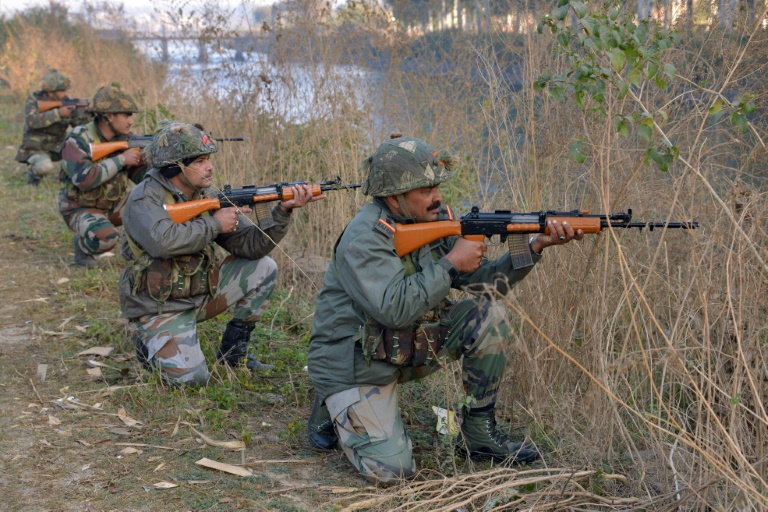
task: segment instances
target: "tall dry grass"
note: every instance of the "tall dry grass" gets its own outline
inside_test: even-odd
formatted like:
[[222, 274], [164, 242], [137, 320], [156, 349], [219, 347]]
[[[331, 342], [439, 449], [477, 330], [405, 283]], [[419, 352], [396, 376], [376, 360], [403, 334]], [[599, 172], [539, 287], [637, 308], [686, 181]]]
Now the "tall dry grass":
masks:
[[[636, 99], [619, 100], [614, 90], [606, 94], [609, 115], [664, 109], [668, 117], [659, 127], [680, 149], [681, 159], [666, 174], [643, 165], [646, 145], [636, 137], [619, 138], [609, 120], [533, 91], [532, 83], [541, 73], [565, 70], [550, 37], [529, 32], [512, 36], [496, 33], [485, 39], [457, 31], [417, 44], [378, 7], [359, 5], [340, 16], [313, 2], [298, 2], [275, 22], [244, 29], [230, 25], [232, 16], [208, 14], [212, 60], [201, 74], [195, 65], [177, 67], [167, 83], [156, 66], [143, 61], [128, 69], [129, 55], [93, 36], [75, 44], [30, 27], [2, 53], [16, 88], [27, 89], [34, 80], [29, 73], [55, 61], [85, 95], [94, 77], [121, 81], [127, 90], [144, 90], [145, 106], [161, 104], [177, 119], [201, 122], [217, 136], [245, 136], [247, 143], [223, 146], [215, 158], [222, 186], [340, 176], [346, 183], [362, 181], [357, 164], [394, 130], [420, 137], [457, 155], [459, 174], [444, 190], [446, 199], [456, 206], [520, 210], [590, 208], [594, 213], [632, 209], [639, 220], [699, 220], [699, 231], [608, 231], [567, 247], [549, 250], [534, 272], [507, 298], [514, 335], [498, 414], [538, 442], [550, 466], [596, 470], [584, 486], [593, 493], [637, 498], [652, 510], [759, 510], [768, 507], [768, 376], [767, 221], [765, 83], [768, 49], [766, 31], [739, 25], [736, 34], [713, 31], [682, 32], [682, 42], [663, 57], [679, 71], [670, 88], [637, 90]], [[281, 264], [281, 283], [303, 297], [315, 296], [335, 240], [365, 199], [358, 194], [331, 192], [327, 200], [296, 212], [291, 234], [274, 254]], [[721, 94], [731, 100], [747, 92], [757, 95], [758, 114], [747, 132], [734, 131], [726, 116], [714, 118], [708, 112]], [[237, 63], [227, 49], [234, 33], [269, 39], [269, 55]], [[433, 402], [462, 400], [457, 373], [446, 372], [430, 381]], [[569, 158], [568, 144], [583, 139], [588, 160], [580, 165]], [[515, 13], [546, 12], [548, 5], [508, 7]], [[628, 480], [600, 479], [599, 473], [624, 473]]]

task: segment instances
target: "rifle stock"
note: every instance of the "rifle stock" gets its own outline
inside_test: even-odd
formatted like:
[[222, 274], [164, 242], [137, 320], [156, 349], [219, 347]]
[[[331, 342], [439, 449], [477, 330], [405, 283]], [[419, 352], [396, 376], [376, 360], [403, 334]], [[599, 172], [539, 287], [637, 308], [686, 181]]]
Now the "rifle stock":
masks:
[[129, 145], [128, 141], [113, 141], [115, 142], [94, 143], [90, 144], [91, 155], [93, 162], [100, 160], [113, 153], [122, 150], [129, 149]]
[[38, 111], [41, 113], [57, 108], [64, 106], [71, 106], [86, 107], [90, 105], [90, 101], [86, 99], [76, 99], [72, 99], [56, 100], [38, 100], [37, 103]]

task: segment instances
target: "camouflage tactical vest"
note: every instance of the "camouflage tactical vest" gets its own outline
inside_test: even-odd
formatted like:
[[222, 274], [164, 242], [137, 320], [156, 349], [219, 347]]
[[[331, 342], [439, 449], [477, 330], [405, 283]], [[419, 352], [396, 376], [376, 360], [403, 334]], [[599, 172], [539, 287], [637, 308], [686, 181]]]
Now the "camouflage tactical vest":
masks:
[[[214, 295], [217, 289], [219, 280], [219, 265], [217, 265], [215, 245], [211, 243], [200, 252], [188, 255], [183, 255], [165, 259], [161, 258], [153, 258], [145, 251], [124, 230], [124, 235], [133, 254], [132, 294], [145, 293], [158, 303], [158, 314], [162, 314], [162, 308], [164, 303], [169, 300], [189, 298], [207, 294]], [[176, 203], [172, 194], [166, 190], [168, 204]], [[205, 212], [200, 216], [208, 216], [211, 212]]]

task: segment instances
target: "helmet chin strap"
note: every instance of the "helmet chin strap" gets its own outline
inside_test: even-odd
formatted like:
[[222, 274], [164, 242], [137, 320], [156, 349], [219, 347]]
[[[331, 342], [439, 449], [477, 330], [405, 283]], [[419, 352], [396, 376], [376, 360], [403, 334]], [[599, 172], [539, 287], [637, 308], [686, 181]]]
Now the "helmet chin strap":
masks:
[[395, 196], [402, 213], [404, 217], [413, 218], [413, 216], [410, 212], [408, 208], [404, 198], [404, 194], [400, 193]]
[[186, 183], [194, 192], [192, 193], [195, 194], [199, 193], [201, 189], [200, 189], [193, 184], [189, 178], [186, 171], [187, 171], [187, 166], [185, 166], [182, 162], [178, 162], [178, 164], [181, 170], [181, 172]]

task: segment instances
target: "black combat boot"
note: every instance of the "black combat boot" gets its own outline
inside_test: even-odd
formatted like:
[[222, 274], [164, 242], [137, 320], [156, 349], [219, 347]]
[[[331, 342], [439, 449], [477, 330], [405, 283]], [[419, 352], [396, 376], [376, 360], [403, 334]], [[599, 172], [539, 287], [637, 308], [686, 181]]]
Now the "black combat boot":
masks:
[[36, 187], [39, 186], [41, 179], [33, 173], [31, 169], [29, 171], [28, 169], [27, 180], [27, 184], [31, 185]]
[[248, 353], [248, 343], [255, 325], [233, 319], [228, 322], [222, 338], [221, 345], [216, 354], [217, 360], [222, 360], [231, 367], [240, 366], [245, 360], [245, 366], [249, 369], [263, 371], [274, 369], [274, 365], [265, 364], [258, 361], [255, 355]]
[[307, 426], [307, 433], [309, 442], [311, 446], [320, 451], [329, 451], [334, 449], [338, 442], [338, 438], [333, 423], [326, 405], [320, 400], [319, 396], [316, 395], [312, 411]]
[[92, 268], [97, 266], [97, 262], [93, 256], [83, 251], [80, 247], [77, 234], [73, 239], [74, 255], [74, 265], [80, 266], [88, 268]]
[[137, 361], [147, 370], [151, 371], [152, 367], [149, 358], [149, 354], [148, 350], [146, 346], [143, 342], [138, 332], [134, 332], [132, 336], [135, 346]]
[[520, 464], [534, 462], [539, 456], [539, 452], [532, 444], [528, 443], [513, 442], [506, 434], [498, 430], [495, 415], [495, 410], [491, 408], [487, 410], [470, 410], [465, 413], [461, 428], [463, 438], [472, 460], [485, 460], [492, 459], [500, 462], [505, 460], [513, 464]]

